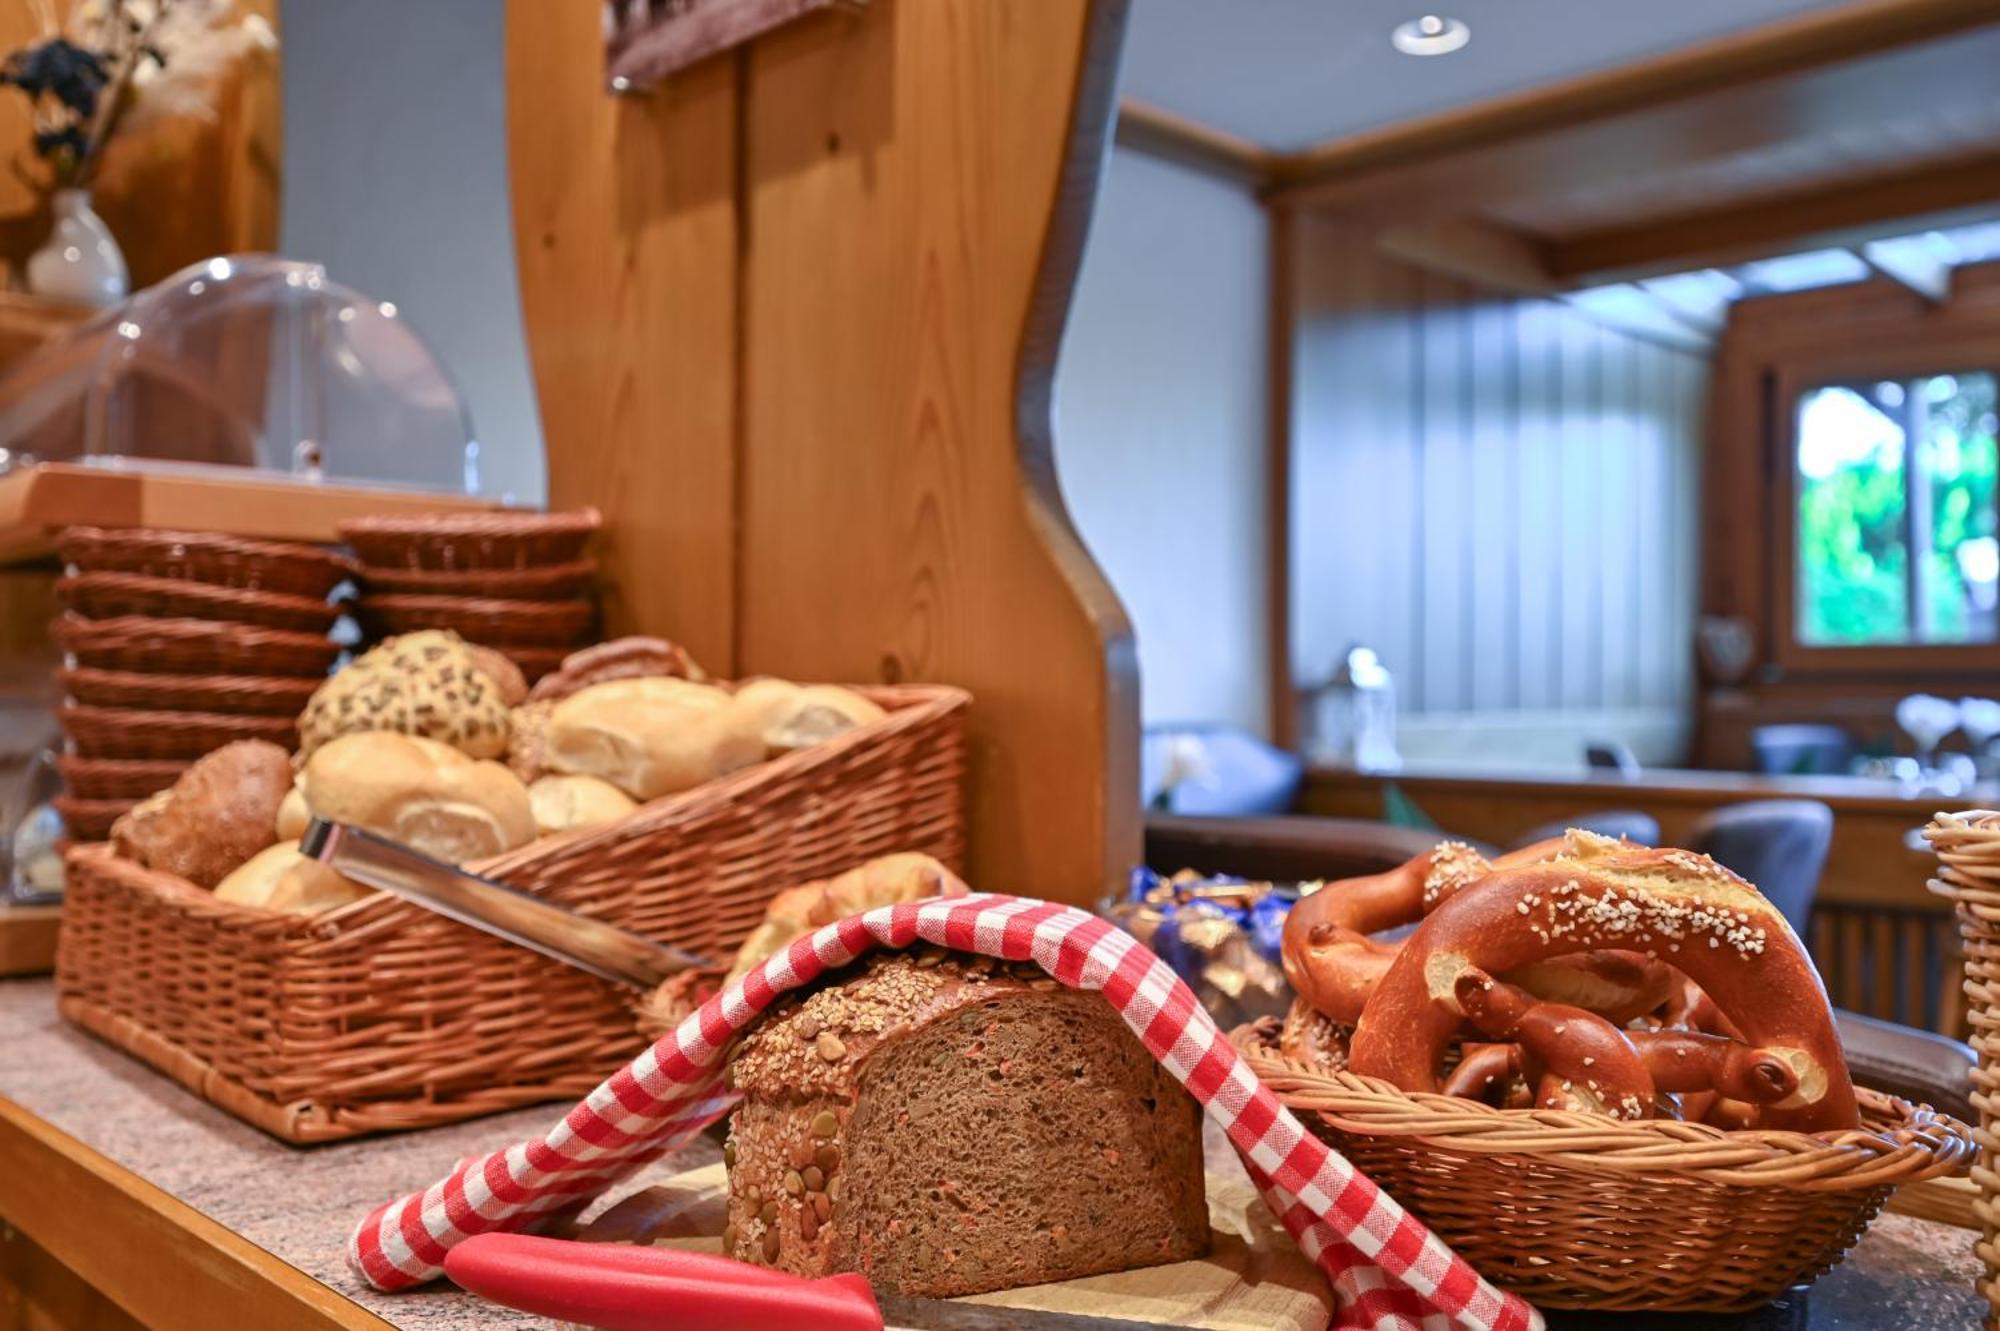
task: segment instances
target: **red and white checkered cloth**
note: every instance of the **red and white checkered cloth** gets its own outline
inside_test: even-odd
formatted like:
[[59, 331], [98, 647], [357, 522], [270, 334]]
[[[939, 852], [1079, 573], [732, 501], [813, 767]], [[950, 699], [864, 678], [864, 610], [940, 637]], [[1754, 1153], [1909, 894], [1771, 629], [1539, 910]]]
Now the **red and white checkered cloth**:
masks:
[[721, 1087], [722, 1056], [735, 1034], [780, 995], [877, 946], [903, 948], [919, 941], [1016, 961], [1032, 960], [1066, 986], [1102, 992], [1154, 1055], [1182, 1081], [1238, 1148], [1270, 1205], [1307, 1255], [1324, 1269], [1340, 1302], [1340, 1327], [1381, 1331], [1541, 1331], [1542, 1318], [1528, 1303], [1494, 1288], [1343, 1158], [1308, 1133], [1249, 1069], [1182, 981], [1148, 949], [1111, 924], [1075, 908], [1015, 897], [982, 895], [885, 907], [829, 925], [796, 942], [714, 998], [579, 1103], [546, 1136], [461, 1163], [447, 1179], [370, 1213], [350, 1240], [350, 1261], [362, 1278], [387, 1291], [439, 1277], [446, 1249], [472, 1233], [530, 1228], [674, 1150], [730, 1108], [735, 1097]]

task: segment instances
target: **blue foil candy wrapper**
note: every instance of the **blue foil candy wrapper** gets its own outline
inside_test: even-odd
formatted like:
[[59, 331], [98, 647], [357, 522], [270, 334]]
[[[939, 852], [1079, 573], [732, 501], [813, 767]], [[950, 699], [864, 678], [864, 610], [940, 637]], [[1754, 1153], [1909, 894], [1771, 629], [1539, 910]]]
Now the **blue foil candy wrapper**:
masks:
[[1158, 953], [1190, 986], [1207, 1009], [1225, 1029], [1262, 1016], [1283, 1016], [1291, 995], [1282, 972], [1280, 949], [1285, 918], [1297, 895], [1293, 890], [1231, 876], [1199, 875], [1187, 870], [1169, 877], [1143, 867], [1132, 872], [1124, 898], [1109, 905], [1104, 913]]

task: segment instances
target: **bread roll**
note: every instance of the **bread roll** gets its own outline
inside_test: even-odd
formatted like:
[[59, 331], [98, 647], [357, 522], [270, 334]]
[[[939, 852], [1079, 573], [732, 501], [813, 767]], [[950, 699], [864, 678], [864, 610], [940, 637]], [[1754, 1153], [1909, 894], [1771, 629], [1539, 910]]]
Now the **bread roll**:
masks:
[[302, 786], [295, 780], [278, 806], [275, 829], [279, 842], [300, 840], [313, 817], [306, 803]]
[[477, 644], [466, 644], [477, 669], [495, 686], [504, 705], [511, 708], [519, 705], [528, 698], [529, 686], [524, 674], [513, 660], [498, 650]]
[[291, 764], [285, 750], [267, 741], [253, 740], [228, 743], [193, 763], [169, 789], [157, 793], [121, 816], [111, 830], [116, 852], [162, 872], [175, 874], [203, 887], [211, 887], [276, 838], [276, 812], [291, 783]]
[[790, 945], [793, 940], [822, 926], [874, 908], [938, 896], [964, 896], [969, 887], [939, 861], [922, 853], [902, 852], [880, 857], [828, 880], [812, 882], [783, 891], [769, 903], [764, 922], [742, 943], [724, 983], [740, 978], [767, 957]]
[[604, 824], [622, 818], [637, 808], [636, 803], [616, 787], [597, 777], [581, 775], [548, 775], [535, 780], [529, 787], [530, 801], [537, 829], [545, 836]]
[[509, 767], [525, 782], [531, 783], [546, 773], [546, 732], [548, 720], [556, 704], [553, 700], [532, 700], [512, 709], [510, 716], [510, 735], [506, 760]]
[[345, 905], [372, 895], [371, 890], [342, 876], [326, 866], [303, 855], [296, 842], [280, 842], [260, 852], [221, 881], [214, 890], [216, 898], [236, 904], [291, 913], [309, 913]]
[[681, 646], [656, 637], [628, 636], [589, 646], [567, 655], [559, 668], [537, 680], [528, 697], [535, 701], [558, 701], [593, 685], [618, 680], [647, 677], [675, 677], [705, 682], [708, 676]]
[[693, 787], [763, 759], [764, 748], [753, 717], [719, 688], [675, 678], [650, 677], [597, 684], [557, 703], [549, 716], [544, 737], [544, 764], [552, 772], [599, 776], [635, 799], [646, 801]]
[[507, 750], [508, 708], [502, 690], [480, 666], [480, 656], [453, 632], [432, 630], [391, 637], [338, 672], [314, 694], [298, 721], [302, 755], [311, 756], [323, 745], [343, 735], [380, 731], [402, 732], [446, 742], [474, 758], [497, 758]]
[[393, 732], [366, 732], [334, 739], [310, 758], [300, 776], [306, 805], [314, 816], [351, 824], [396, 840], [442, 861], [460, 863], [502, 853], [535, 838], [535, 824], [526, 786], [498, 762], [471, 759], [447, 744]]
[[851, 690], [831, 685], [804, 686], [776, 678], [761, 678], [747, 682], [735, 692], [736, 704], [752, 713], [767, 750], [774, 754], [814, 745], [852, 729], [882, 719], [886, 714], [881, 707]]

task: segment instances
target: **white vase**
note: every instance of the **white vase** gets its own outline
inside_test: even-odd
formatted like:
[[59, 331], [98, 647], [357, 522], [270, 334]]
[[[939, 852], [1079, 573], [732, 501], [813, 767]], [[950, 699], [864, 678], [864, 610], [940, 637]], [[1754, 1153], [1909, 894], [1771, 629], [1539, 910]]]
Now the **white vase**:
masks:
[[106, 224], [92, 209], [88, 190], [68, 188], [55, 191], [52, 202], [54, 221], [48, 240], [27, 261], [27, 282], [30, 292], [56, 300], [97, 307], [109, 307], [122, 302], [129, 293], [129, 278], [124, 256]]

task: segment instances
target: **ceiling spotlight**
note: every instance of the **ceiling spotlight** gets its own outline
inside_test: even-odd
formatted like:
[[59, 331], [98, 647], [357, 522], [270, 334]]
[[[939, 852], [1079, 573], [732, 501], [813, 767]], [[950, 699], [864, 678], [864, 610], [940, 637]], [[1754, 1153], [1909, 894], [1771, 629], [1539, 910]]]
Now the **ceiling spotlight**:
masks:
[[1398, 25], [1391, 34], [1392, 43], [1398, 51], [1415, 56], [1435, 56], [1457, 51], [1470, 41], [1470, 30], [1466, 23], [1455, 18], [1432, 15], [1425, 15]]

